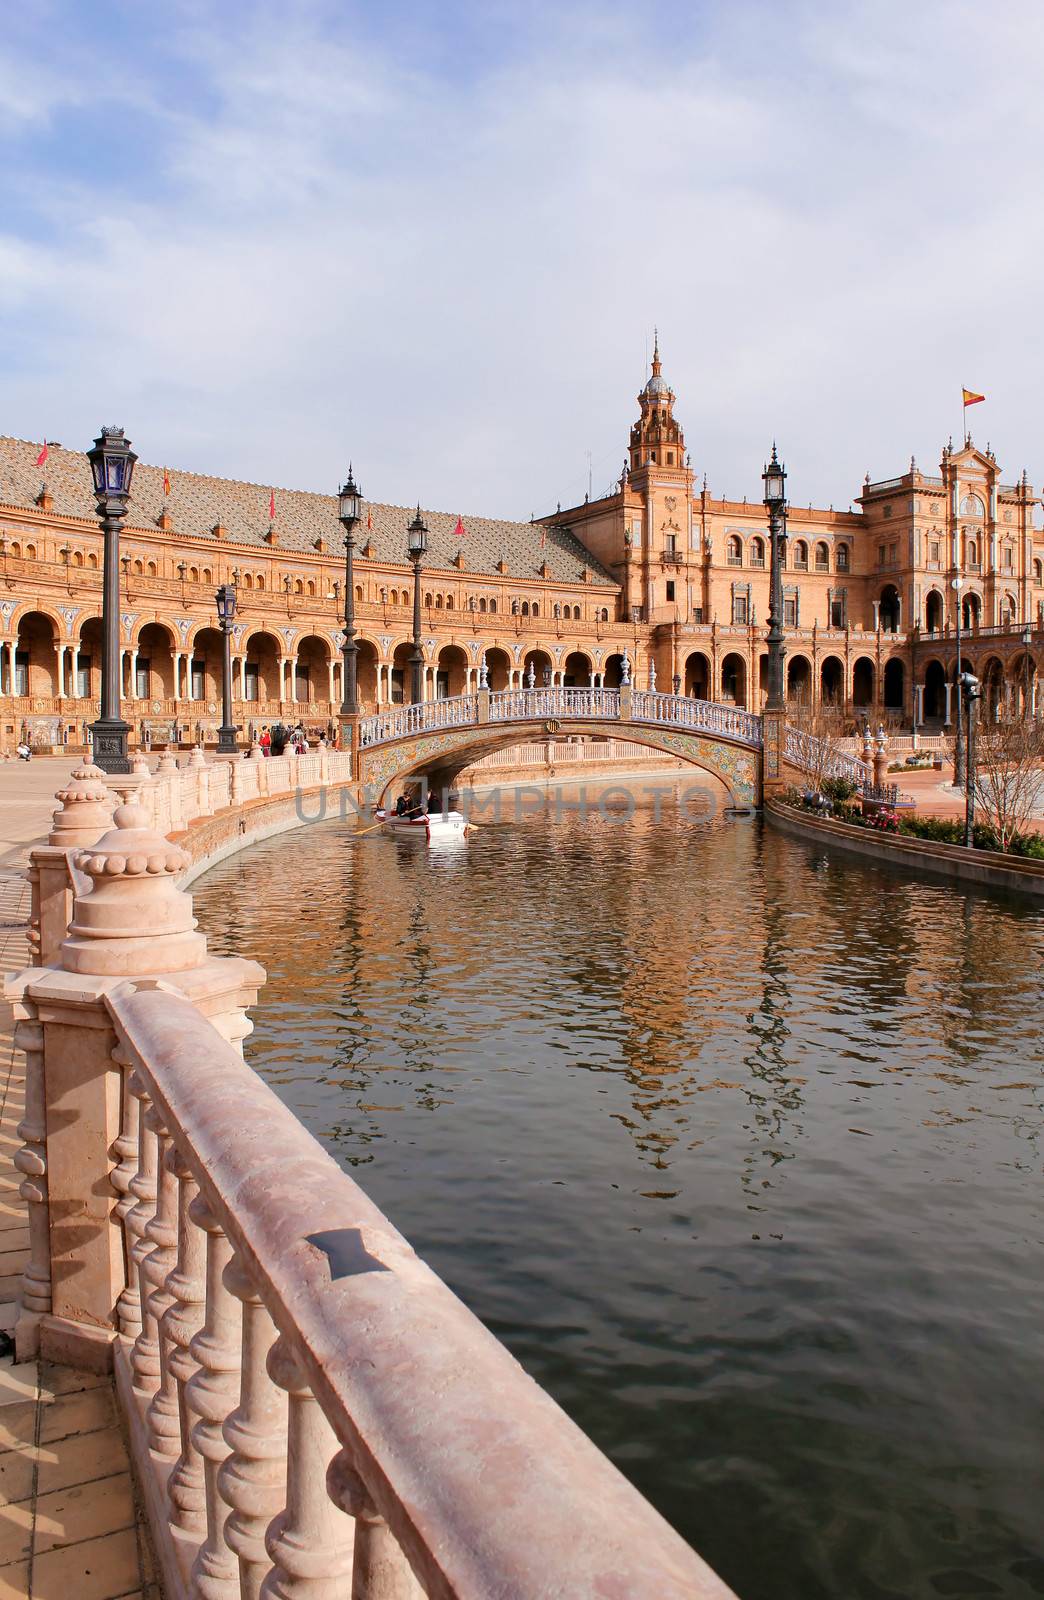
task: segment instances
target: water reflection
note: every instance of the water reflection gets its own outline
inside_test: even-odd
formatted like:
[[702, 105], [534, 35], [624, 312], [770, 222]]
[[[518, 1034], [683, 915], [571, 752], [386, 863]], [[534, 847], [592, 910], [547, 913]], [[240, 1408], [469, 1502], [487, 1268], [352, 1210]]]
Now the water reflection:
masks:
[[271, 841], [218, 867], [195, 887], [197, 910], [214, 946], [253, 955], [270, 969], [248, 1056], [490, 1326], [745, 1598], [1044, 1594], [1040, 1549], [1039, 1004], [1044, 918], [1031, 908], [831, 857], [716, 814], [693, 820], [649, 795], [622, 824], [569, 809], [566, 793], [552, 816], [481, 829], [462, 850], [437, 854], [330, 822]]

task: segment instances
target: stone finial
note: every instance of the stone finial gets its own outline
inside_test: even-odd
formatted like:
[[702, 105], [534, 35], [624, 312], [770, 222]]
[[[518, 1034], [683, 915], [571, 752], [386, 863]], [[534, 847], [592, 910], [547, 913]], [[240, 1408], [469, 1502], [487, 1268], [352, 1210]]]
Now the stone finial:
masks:
[[196, 929], [190, 896], [177, 888], [175, 880], [189, 864], [189, 856], [148, 825], [147, 813], [140, 805], [119, 806], [113, 817], [113, 826], [93, 847], [77, 852], [73, 865], [92, 881], [90, 891], [76, 894], [68, 935], [61, 947], [61, 965], [66, 971], [105, 976], [136, 976], [179, 972], [200, 966], [206, 958], [206, 939]]
[[197, 745], [193, 749], [190, 754], [188, 760], [188, 767], [193, 769], [205, 766], [206, 762], [204, 752], [201, 746]]
[[143, 752], [139, 751], [130, 758], [130, 767], [131, 773], [139, 774], [143, 776], [151, 776], [151, 771], [147, 757]]
[[264, 752], [255, 733], [246, 759], [253, 761], [264, 760]]
[[176, 757], [172, 751], [167, 750], [162, 753], [159, 759], [157, 770], [157, 774], [165, 774], [176, 773], [179, 771]]
[[74, 770], [66, 787], [56, 793], [55, 798], [62, 802], [61, 808], [54, 813], [48, 843], [59, 848], [71, 848], [91, 845], [110, 826], [114, 796], [105, 781], [104, 771], [86, 760]]

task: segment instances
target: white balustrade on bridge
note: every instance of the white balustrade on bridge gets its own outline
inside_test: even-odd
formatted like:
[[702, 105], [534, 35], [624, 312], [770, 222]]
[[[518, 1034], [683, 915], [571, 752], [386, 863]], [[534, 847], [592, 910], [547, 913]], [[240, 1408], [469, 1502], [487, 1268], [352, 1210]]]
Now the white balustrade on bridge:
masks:
[[818, 774], [826, 778], [843, 778], [851, 780], [861, 788], [873, 784], [873, 769], [870, 764], [835, 747], [816, 736], [786, 725], [784, 741], [784, 761], [802, 771]]
[[[435, 729], [476, 725], [485, 720], [495, 724], [557, 720], [632, 720], [670, 726], [721, 737], [758, 749], [762, 743], [761, 716], [741, 709], [679, 695], [593, 687], [550, 686], [513, 688], [401, 706], [360, 721], [360, 744], [366, 747], [408, 738]], [[489, 706], [484, 717], [483, 701]]]
[[731, 706], [679, 695], [634, 690], [631, 699], [633, 720], [659, 723], [721, 737], [756, 748], [762, 746], [762, 720], [759, 715]]

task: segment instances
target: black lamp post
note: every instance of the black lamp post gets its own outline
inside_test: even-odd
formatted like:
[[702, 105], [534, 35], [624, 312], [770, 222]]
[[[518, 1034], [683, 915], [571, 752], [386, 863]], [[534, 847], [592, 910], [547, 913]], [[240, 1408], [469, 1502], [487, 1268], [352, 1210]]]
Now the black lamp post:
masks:
[[770, 544], [770, 580], [766, 709], [777, 711], [784, 709], [784, 643], [782, 569], [786, 536], [785, 467], [779, 462], [774, 442], [770, 462], [763, 472], [764, 500], [769, 520]]
[[418, 504], [416, 515], [408, 527], [408, 554], [414, 570], [413, 637], [410, 659], [411, 675], [411, 702], [418, 705], [423, 700], [423, 656], [421, 645], [420, 577], [422, 560], [427, 548], [428, 531], [422, 518]]
[[967, 730], [965, 846], [971, 850], [974, 842], [976, 760], [976, 731], [978, 703], [983, 693], [978, 679], [971, 672], [964, 672], [961, 677], [962, 699], [967, 708], [968, 725]]
[[1028, 720], [1031, 716], [1032, 682], [1032, 659], [1030, 653], [1032, 642], [1032, 628], [1030, 623], [1027, 619], [1022, 632], [1021, 639], [1025, 654], [1025, 685], [1024, 720]]
[[107, 773], [129, 773], [128, 745], [129, 725], [122, 719], [120, 703], [121, 654], [119, 635], [119, 541], [120, 525], [127, 512], [133, 468], [137, 459], [121, 427], [104, 427], [87, 455], [92, 469], [97, 512], [103, 531], [103, 636], [101, 702], [100, 716], [92, 725], [93, 760]]
[[236, 729], [232, 716], [231, 632], [236, 608], [236, 590], [231, 584], [220, 585], [216, 592], [216, 606], [222, 637], [222, 722], [219, 728], [217, 750], [219, 755], [235, 755], [237, 751]]
[[[357, 670], [358, 649], [354, 612], [354, 577], [353, 573], [354, 531], [360, 519], [362, 499], [360, 488], [355, 484], [351, 464], [347, 479], [338, 493], [339, 518], [345, 535], [345, 563], [344, 627], [341, 718], [343, 723], [358, 714]], [[342, 729], [342, 749], [347, 746], [346, 730]]]

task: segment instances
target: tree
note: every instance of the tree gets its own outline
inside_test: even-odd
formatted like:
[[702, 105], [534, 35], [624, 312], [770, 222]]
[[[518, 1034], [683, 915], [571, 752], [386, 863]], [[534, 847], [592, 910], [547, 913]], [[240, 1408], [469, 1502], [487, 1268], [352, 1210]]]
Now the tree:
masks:
[[852, 755], [842, 734], [840, 721], [835, 711], [819, 706], [813, 707], [801, 701], [788, 703], [785, 751], [785, 760], [807, 774], [810, 787], [820, 793], [827, 779], [845, 778], [860, 783], [864, 775], [862, 761]]
[[1000, 849], [1008, 850], [1014, 837], [1025, 832], [1044, 795], [1044, 722], [1035, 719], [1004, 716], [997, 720], [984, 716], [978, 724], [975, 736], [975, 798], [980, 820], [995, 834]]

